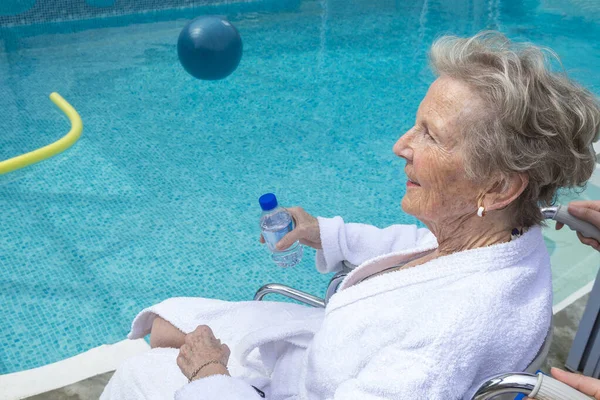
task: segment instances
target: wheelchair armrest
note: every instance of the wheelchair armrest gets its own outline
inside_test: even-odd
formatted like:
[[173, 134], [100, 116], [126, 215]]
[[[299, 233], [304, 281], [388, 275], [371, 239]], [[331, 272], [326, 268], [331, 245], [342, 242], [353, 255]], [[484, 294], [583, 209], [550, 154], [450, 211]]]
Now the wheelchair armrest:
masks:
[[353, 264], [346, 260], [345, 259], [342, 263], [342, 272], [349, 272], [354, 269], [358, 267], [358, 265]]
[[314, 307], [325, 308], [325, 301], [322, 299], [302, 291], [284, 285], [272, 283], [263, 286], [257, 291], [253, 299], [260, 302], [267, 294], [276, 293], [301, 302]]
[[267, 294], [274, 293], [288, 297], [314, 307], [324, 308], [333, 294], [335, 294], [339, 285], [348, 273], [357, 266], [347, 261], [343, 261], [342, 270], [336, 273], [331, 280], [328, 286], [325, 299], [319, 298], [312, 295], [285, 285], [272, 283], [262, 286], [256, 293], [254, 297], [254, 301], [261, 301]]

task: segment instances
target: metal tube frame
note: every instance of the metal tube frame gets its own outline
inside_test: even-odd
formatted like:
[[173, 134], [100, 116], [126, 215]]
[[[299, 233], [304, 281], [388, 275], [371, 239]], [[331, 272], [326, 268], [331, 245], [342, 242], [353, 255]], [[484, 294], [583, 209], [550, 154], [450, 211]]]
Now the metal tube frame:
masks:
[[304, 292], [285, 285], [271, 283], [263, 286], [257, 291], [253, 299], [260, 302], [267, 294], [276, 293], [293, 299], [314, 307], [325, 308], [325, 300]]
[[504, 394], [520, 394], [520, 393], [528, 395], [534, 390], [538, 382], [538, 377], [535, 375], [524, 373], [505, 373], [491, 378], [482, 384], [479, 390], [474, 394], [473, 400], [489, 400]]

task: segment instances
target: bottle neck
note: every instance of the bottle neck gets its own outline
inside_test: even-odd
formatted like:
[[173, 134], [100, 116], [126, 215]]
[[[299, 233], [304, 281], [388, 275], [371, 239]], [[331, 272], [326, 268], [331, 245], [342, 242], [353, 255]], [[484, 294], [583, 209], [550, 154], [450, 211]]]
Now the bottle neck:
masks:
[[281, 208], [282, 207], [278, 206], [274, 208], [269, 210], [263, 210], [262, 213], [263, 216], [275, 213], [281, 209]]

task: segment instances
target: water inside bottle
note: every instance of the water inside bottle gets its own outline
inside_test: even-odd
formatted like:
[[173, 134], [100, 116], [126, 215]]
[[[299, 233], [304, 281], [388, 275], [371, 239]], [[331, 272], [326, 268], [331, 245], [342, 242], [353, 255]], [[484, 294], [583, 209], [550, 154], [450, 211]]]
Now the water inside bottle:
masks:
[[299, 263], [302, 257], [303, 251], [302, 247], [297, 241], [288, 248], [281, 251], [276, 250], [275, 245], [288, 233], [294, 229], [293, 218], [284, 210], [266, 215], [261, 218], [261, 228], [263, 237], [269, 249], [272, 253], [272, 258], [276, 264], [282, 267], [290, 267]]

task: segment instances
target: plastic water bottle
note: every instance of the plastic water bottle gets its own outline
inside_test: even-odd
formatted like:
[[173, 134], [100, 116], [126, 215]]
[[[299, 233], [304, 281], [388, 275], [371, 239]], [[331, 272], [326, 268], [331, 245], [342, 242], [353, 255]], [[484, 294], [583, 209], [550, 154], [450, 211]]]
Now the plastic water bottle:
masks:
[[260, 220], [260, 225], [263, 237], [269, 249], [272, 253], [272, 259], [279, 267], [291, 267], [297, 265], [301, 260], [303, 252], [303, 246], [297, 241], [287, 249], [280, 251], [276, 250], [275, 246], [286, 234], [294, 229], [293, 219], [289, 213], [283, 208], [278, 206], [277, 200], [275, 195], [271, 193], [263, 194], [259, 199], [259, 203], [263, 211]]

